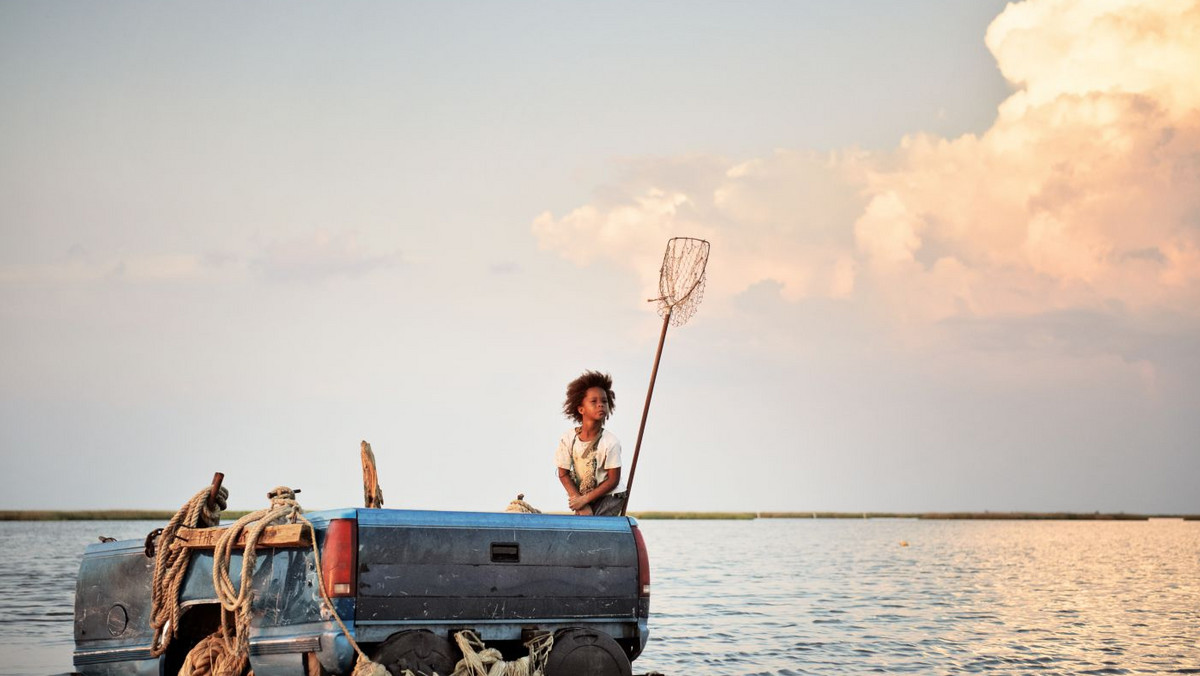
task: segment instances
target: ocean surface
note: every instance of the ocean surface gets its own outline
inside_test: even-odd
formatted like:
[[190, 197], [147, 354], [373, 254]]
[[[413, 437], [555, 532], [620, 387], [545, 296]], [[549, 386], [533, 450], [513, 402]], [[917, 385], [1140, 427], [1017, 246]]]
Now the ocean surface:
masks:
[[[634, 673], [657, 671], [670, 676], [901, 673], [930, 674], [1159, 674], [1200, 673], [1200, 522], [938, 521], [878, 519], [763, 519], [752, 521], [642, 521], [652, 565], [651, 640]], [[0, 522], [0, 674], [49, 674], [71, 671], [74, 580], [82, 549], [101, 535], [140, 539], [159, 522]]]

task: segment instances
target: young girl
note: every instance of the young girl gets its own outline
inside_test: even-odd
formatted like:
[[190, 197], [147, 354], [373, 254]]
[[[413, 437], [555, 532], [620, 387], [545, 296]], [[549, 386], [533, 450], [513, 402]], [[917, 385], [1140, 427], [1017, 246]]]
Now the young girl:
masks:
[[559, 479], [567, 493], [569, 508], [577, 515], [615, 516], [621, 514], [625, 493], [613, 493], [621, 478], [621, 448], [616, 436], [602, 427], [615, 406], [615, 397], [610, 376], [596, 371], [587, 371], [568, 384], [563, 409], [564, 415], [580, 425], [565, 433], [560, 440], [555, 456]]

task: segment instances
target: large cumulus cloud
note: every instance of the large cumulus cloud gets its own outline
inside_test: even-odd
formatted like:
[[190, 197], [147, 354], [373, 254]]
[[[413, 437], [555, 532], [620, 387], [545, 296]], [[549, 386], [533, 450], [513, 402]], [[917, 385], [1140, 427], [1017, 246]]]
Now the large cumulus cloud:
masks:
[[1200, 2], [1173, 0], [1149, 3], [1132, 0], [1034, 0], [1009, 6], [988, 28], [986, 43], [1014, 90], [985, 132], [951, 139], [920, 134], [907, 137], [891, 152], [782, 150], [768, 156], [735, 163], [704, 156], [645, 162], [591, 202], [563, 215], [541, 214], [532, 227], [541, 244], [581, 264], [597, 256], [627, 264], [652, 277], [664, 238], [680, 234], [706, 237], [715, 245], [709, 295], [728, 298], [769, 280], [788, 301], [821, 298], [849, 300], [881, 317], [905, 319], [904, 325], [931, 325], [953, 318], [986, 320], [1067, 312], [1167, 313], [1194, 319], [1200, 314], [1200, 77]]

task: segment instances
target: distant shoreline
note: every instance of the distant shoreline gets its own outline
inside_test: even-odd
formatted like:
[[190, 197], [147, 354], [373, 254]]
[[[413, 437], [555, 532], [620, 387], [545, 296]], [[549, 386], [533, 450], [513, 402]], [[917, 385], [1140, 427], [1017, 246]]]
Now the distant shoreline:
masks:
[[1065, 520], [1088, 521], [1145, 521], [1153, 519], [1178, 519], [1188, 521], [1200, 521], [1200, 514], [1154, 514], [1047, 512], [917, 512], [910, 513], [892, 512], [819, 512], [631, 512], [630, 515], [640, 519], [739, 519], [744, 520], [761, 519], [907, 519], [930, 520]]
[[[783, 519], [908, 519], [931, 520], [1061, 520], [1084, 521], [1146, 521], [1152, 519], [1181, 519], [1187, 521], [1200, 521], [1200, 514], [1154, 514], [1050, 512], [917, 512], [911, 513], [891, 512], [725, 512], [659, 511], [633, 511], [629, 515], [644, 520], [726, 520]], [[168, 521], [176, 512], [163, 510], [0, 510], [0, 521], [102, 521], [135, 520]], [[247, 511], [227, 511], [222, 514], [224, 520], [234, 520], [248, 513]]]

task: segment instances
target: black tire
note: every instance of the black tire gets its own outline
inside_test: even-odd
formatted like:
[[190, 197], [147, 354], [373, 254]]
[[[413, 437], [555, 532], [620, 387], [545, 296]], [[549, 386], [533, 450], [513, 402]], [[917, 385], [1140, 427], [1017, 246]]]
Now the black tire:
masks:
[[372, 660], [386, 667], [393, 676], [400, 676], [405, 669], [418, 673], [433, 674], [451, 674], [460, 657], [456, 648], [446, 639], [425, 630], [402, 631], [389, 637], [376, 649]]
[[553, 646], [547, 661], [545, 672], [546, 676], [632, 676], [631, 664], [625, 652], [617, 642], [605, 633], [584, 628], [574, 627], [557, 632]]

